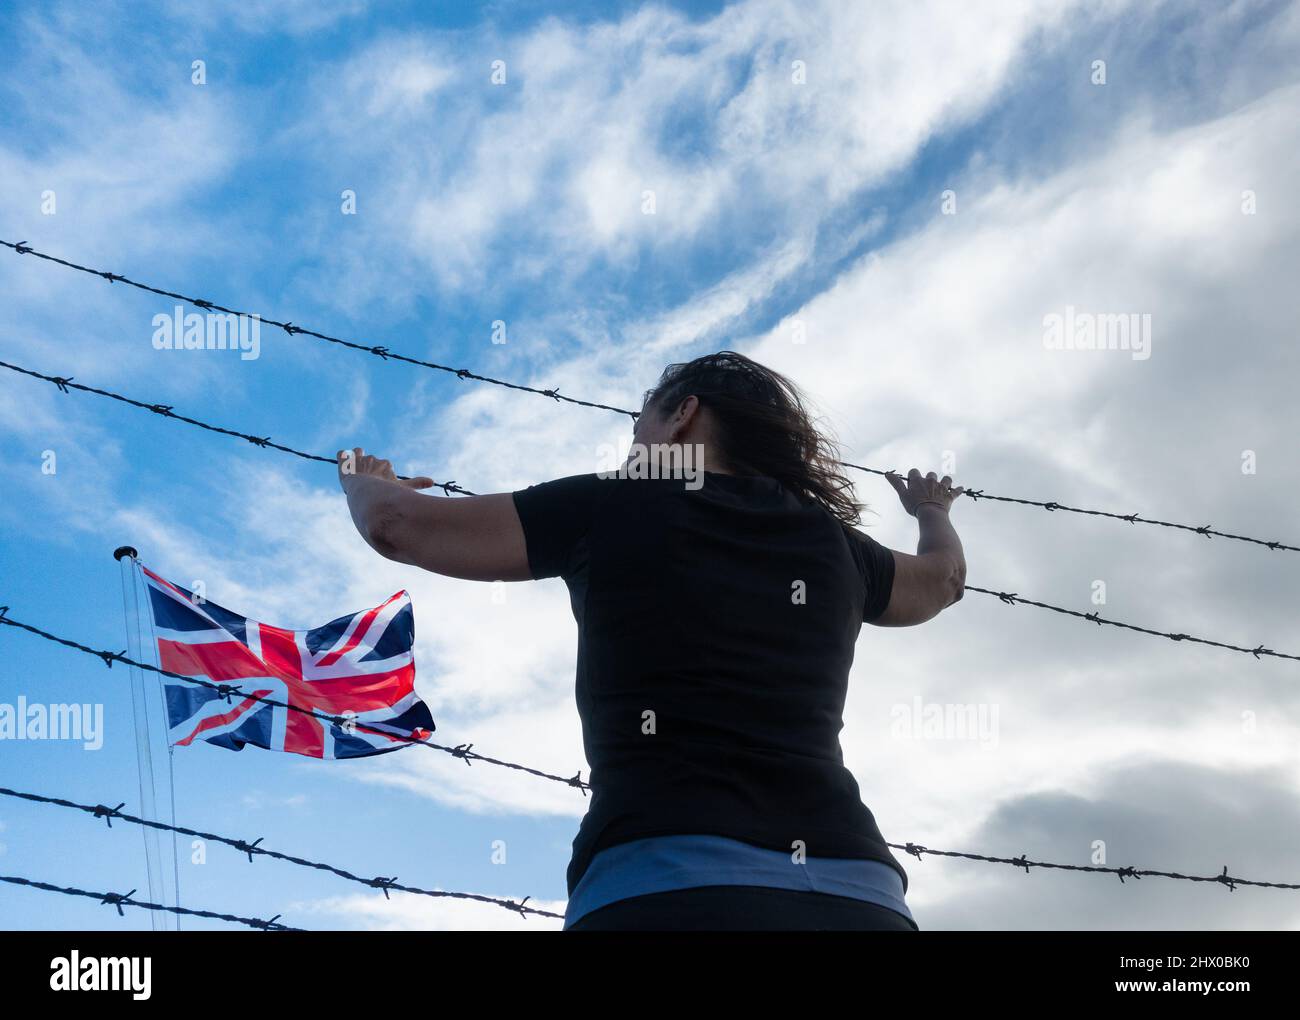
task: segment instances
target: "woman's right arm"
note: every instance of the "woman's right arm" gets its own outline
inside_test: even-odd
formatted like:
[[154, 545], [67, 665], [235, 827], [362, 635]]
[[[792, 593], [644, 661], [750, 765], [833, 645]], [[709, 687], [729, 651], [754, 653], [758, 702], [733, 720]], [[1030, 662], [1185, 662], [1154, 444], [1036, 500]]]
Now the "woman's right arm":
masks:
[[949, 518], [949, 506], [965, 489], [951, 489], [951, 479], [946, 476], [940, 481], [933, 471], [923, 478], [916, 468], [909, 472], [906, 483], [891, 473], [887, 477], [898, 493], [905, 510], [917, 518], [919, 529], [917, 553], [912, 555], [893, 550], [895, 573], [889, 602], [883, 614], [870, 622], [878, 626], [910, 626], [926, 622], [963, 597], [965, 583], [966, 563], [961, 542]]
[[433, 487], [433, 480], [426, 477], [398, 480], [390, 463], [356, 449], [338, 452], [339, 478], [354, 525], [367, 544], [385, 558], [453, 578], [483, 581], [518, 581], [532, 579], [525, 537], [511, 492], [450, 498], [427, 495], [414, 490]]

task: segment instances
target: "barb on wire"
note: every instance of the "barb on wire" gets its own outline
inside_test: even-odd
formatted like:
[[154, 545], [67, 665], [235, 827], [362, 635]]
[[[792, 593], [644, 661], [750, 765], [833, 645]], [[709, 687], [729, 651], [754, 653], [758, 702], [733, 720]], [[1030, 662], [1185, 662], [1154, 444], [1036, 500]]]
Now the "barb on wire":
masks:
[[[298, 326], [289, 321], [282, 321], [225, 307], [203, 299], [190, 297], [130, 279], [118, 274], [85, 266], [36, 250], [26, 243], [0, 240], [0, 244], [20, 255], [31, 255], [39, 259], [112, 282], [120, 282], [137, 289], [226, 314], [257, 316], [264, 322], [282, 329], [289, 335], [303, 335], [378, 357], [451, 373], [463, 380], [475, 380], [578, 405], [638, 418], [640, 411], [561, 395], [558, 387], [544, 389], [522, 385], [398, 354], [385, 347], [352, 342]], [[1195, 526], [1143, 517], [1136, 513], [1125, 514], [1075, 507], [1053, 501], [1042, 501], [997, 495], [967, 486], [966, 494], [973, 500], [981, 499], [1035, 507], [1051, 512], [1059, 511], [1192, 532], [1207, 537], [1217, 537], [1262, 546], [1274, 551], [1300, 552], [1299, 546], [1222, 531], [1207, 525]], [[884, 476], [893, 472], [841, 461], [840, 466], [867, 473]], [[67, 381], [50, 379], [58, 384]]]
[[462, 380], [472, 380], [530, 393], [571, 404], [636, 416], [634, 412], [608, 405], [565, 396], [559, 393], [558, 388], [542, 389], [515, 383], [476, 373], [464, 368], [455, 368], [398, 353], [386, 347], [360, 343], [333, 336], [256, 313], [231, 308], [203, 299], [191, 297], [130, 279], [122, 275], [88, 267], [35, 250], [25, 243], [0, 240], [0, 244], [20, 255], [30, 255], [42, 260], [109, 281], [123, 284], [139, 290], [190, 304], [213, 312], [259, 318], [262, 323], [282, 329], [289, 336], [301, 335], [378, 357], [451, 374]]
[[[580, 779], [580, 772], [570, 779], [475, 752], [449, 747], [374, 723], [364, 723], [350, 718], [346, 724], [369, 733], [385, 736], [397, 742], [415, 744], [460, 757], [484, 762], [560, 783], [579, 789], [584, 795], [592, 787]], [[6, 615], [0, 617], [0, 625], [15, 627], [50, 641], [103, 659], [110, 665], [114, 661], [218, 692], [223, 685], [201, 678], [175, 672], [129, 658], [124, 654], [95, 649], [70, 639], [64, 638]], [[293, 704], [241, 690], [236, 686], [234, 690], [248, 700], [300, 713], [332, 725], [342, 725], [345, 720]]]
[[125, 916], [122, 907], [129, 906], [156, 911], [161, 910], [176, 914], [220, 920], [266, 931], [303, 931], [304, 929], [287, 926], [278, 922], [279, 914], [267, 920], [175, 905], [157, 904], [133, 899], [134, 889], [128, 893], [98, 892], [62, 886], [17, 876], [0, 875], [0, 882], [43, 890], [70, 896], [87, 898], [99, 901], [101, 905], [113, 906], [120, 916]]
[[1265, 656], [1300, 661], [1300, 655], [1278, 652], [1260, 645], [1250, 648], [1198, 637], [1183, 633], [1161, 631], [1103, 618], [1096, 612], [1084, 613], [1021, 597], [1017, 594], [998, 591], [967, 585], [965, 590], [993, 596], [1006, 605], [1022, 604], [1029, 605], [1102, 625], [1107, 625], [1176, 641], [1186, 641], [1252, 655], [1256, 659]]
[[[242, 439], [262, 448], [271, 448], [307, 460], [337, 465], [337, 458], [311, 454], [274, 442], [268, 437], [261, 437], [214, 425], [176, 413], [170, 405], [152, 404], [134, 399], [114, 392], [74, 382], [72, 378], [52, 376], [9, 363], [0, 361], [0, 366], [15, 372], [53, 383], [63, 392], [68, 393], [70, 388], [105, 397], [208, 431]], [[434, 482], [434, 487], [443, 489], [445, 494], [475, 495], [452, 482], [439, 483]], [[397, 476], [404, 479], [409, 476]]]
[[1198, 876], [1169, 871], [1128, 867], [1064, 864], [1031, 860], [1024, 855], [1014, 858], [1000, 857], [964, 852], [936, 850], [910, 842], [905, 844], [887, 843], [892, 848], [903, 851], [919, 859], [925, 854], [985, 862], [1006, 864], [1022, 869], [1028, 874], [1031, 868], [1067, 871], [1113, 874], [1119, 877], [1122, 885], [1128, 877], [1137, 880], [1149, 876], [1204, 883], [1226, 884], [1231, 892], [1236, 885], [1289, 890], [1300, 890], [1300, 883], [1284, 883], [1242, 879], [1229, 876], [1225, 865], [1221, 874], [1210, 876]]
[[256, 855], [287, 862], [298, 866], [332, 873], [351, 882], [383, 890], [386, 899], [390, 890], [412, 893], [435, 898], [454, 898], [495, 904], [526, 916], [530, 914], [562, 919], [564, 915], [536, 908], [526, 908], [522, 906], [530, 897], [518, 902], [502, 898], [462, 892], [430, 890], [398, 883], [396, 876], [367, 878], [335, 866], [261, 847], [262, 838], [250, 842], [190, 828], [163, 823], [120, 812], [121, 804], [111, 810], [102, 805], [83, 804], [69, 800], [0, 787], [0, 795], [35, 803], [55, 806], [87, 813], [95, 817], [108, 816], [143, 827], [179, 834], [226, 845], [247, 856], [250, 864]]

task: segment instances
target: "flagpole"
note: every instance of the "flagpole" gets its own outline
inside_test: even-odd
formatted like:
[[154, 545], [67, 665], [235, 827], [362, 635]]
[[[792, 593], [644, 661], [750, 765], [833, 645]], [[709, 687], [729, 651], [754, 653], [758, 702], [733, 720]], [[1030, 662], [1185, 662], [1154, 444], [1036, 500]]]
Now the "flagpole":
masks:
[[[135, 734], [140, 812], [143, 817], [154, 820], [158, 817], [149, 714], [149, 688], [140, 669], [129, 667], [133, 723]], [[119, 563], [127, 644], [130, 657], [143, 662], [143, 648], [136, 571], [138, 552], [131, 546], [121, 546], [114, 551], [114, 558]], [[161, 869], [161, 847], [157, 831], [142, 826], [147, 883], [152, 902], [160, 902], [166, 897], [158, 895], [163, 883]], [[167, 930], [168, 924], [160, 911], [150, 911], [152, 930]]]
[[[167, 745], [168, 787], [170, 806], [171, 842], [172, 846], [174, 906], [181, 907], [177, 833], [175, 829], [177, 825], [174, 756], [175, 745], [171, 738], [169, 719], [166, 702], [165, 686], [160, 678], [156, 685], [160, 703], [163, 734]], [[152, 607], [148, 614], [151, 643], [151, 658], [157, 659], [158, 643]], [[143, 568], [135, 556], [136, 574], [142, 588], [147, 592], [147, 588], [141, 575]], [[173, 916], [176, 930], [181, 930], [182, 915], [178, 913]], [[155, 664], [161, 666], [159, 659]]]

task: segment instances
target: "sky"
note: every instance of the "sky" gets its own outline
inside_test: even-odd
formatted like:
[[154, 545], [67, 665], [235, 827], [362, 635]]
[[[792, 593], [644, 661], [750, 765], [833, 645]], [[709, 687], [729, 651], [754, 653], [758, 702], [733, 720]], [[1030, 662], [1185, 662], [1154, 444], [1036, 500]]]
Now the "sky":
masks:
[[[633, 408], [667, 363], [738, 349], [796, 380], [854, 464], [941, 471], [986, 492], [1147, 516], [1300, 545], [1295, 515], [1300, 237], [1300, 5], [1276, 2], [1005, 2], [371, 5], [345, 0], [15, 4], [0, 8], [0, 238], [171, 290], [453, 367], [615, 406]], [[972, 593], [930, 624], [859, 636], [842, 738], [845, 759], [888, 841], [1006, 857], [1300, 882], [1300, 673], [1294, 663], [1124, 632]], [[353, 530], [333, 469], [10, 372], [0, 372], [0, 601], [14, 618], [100, 649], [128, 647], [117, 545], [132, 544], [152, 570], [259, 621], [305, 630], [408, 590], [415, 606], [417, 681], [444, 742], [565, 776], [586, 770], [573, 698], [576, 630], [560, 580], [497, 586], [441, 578], [377, 558]], [[631, 440], [627, 417], [373, 357], [264, 327], [258, 352], [156, 350], [154, 320], [177, 303], [0, 249], [1, 359], [321, 455], [361, 445], [398, 469], [492, 493], [597, 469], [602, 446]], [[171, 755], [178, 823], [417, 886], [519, 900], [562, 913], [565, 869], [585, 799], [569, 786], [415, 747], [358, 762], [195, 745]], [[953, 509], [973, 584], [1160, 630], [1300, 654], [1297, 554], [1195, 534], [966, 498]], [[1300, 893], [903, 856], [911, 910], [922, 929], [1297, 929]], [[134, 811], [149, 800], [138, 766], [130, 671], [3, 627], [0, 704], [102, 704], [104, 742], [0, 740], [0, 786]], [[473, 901], [382, 893], [318, 872], [181, 841], [176, 868], [182, 904], [315, 928], [547, 930], [560, 923]], [[151, 888], [139, 829], [0, 797], [0, 873], [104, 892]], [[148, 929], [150, 913], [0, 885], [0, 927]], [[1136, 315], [1144, 342], [1129, 349], [1059, 349], [1046, 324], [1066, 315]], [[915, 550], [915, 527], [881, 477], [859, 474], [865, 531], [893, 549]], [[976, 733], [909, 722], [970, 707], [986, 724]], [[169, 820], [167, 752], [158, 748], [152, 770], [159, 814]], [[158, 881], [173, 896], [169, 838]]]

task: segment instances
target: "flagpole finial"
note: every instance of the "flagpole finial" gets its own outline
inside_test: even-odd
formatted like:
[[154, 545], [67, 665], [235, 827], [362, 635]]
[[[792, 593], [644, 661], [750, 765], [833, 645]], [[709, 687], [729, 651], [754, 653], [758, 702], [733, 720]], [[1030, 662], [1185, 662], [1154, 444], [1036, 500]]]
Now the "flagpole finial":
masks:
[[138, 552], [134, 547], [127, 545], [123, 545], [114, 550], [113, 555], [115, 560], [120, 561], [124, 556], [128, 556], [134, 559], [138, 559]]

